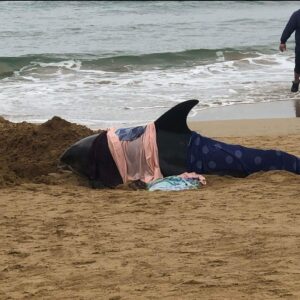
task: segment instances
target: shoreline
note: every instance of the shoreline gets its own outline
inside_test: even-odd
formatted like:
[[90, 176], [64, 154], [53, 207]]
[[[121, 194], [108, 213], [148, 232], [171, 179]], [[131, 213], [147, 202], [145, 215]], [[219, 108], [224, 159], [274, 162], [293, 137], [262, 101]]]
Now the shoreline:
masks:
[[294, 99], [292, 100], [286, 100], [269, 102], [251, 103], [247, 103], [235, 104], [226, 106], [210, 108], [205, 109], [197, 112], [196, 116], [189, 118], [190, 121], [211, 121], [232, 120], [255, 119], [262, 119], [285, 118], [291, 118], [300, 117], [300, 99]]
[[[243, 103], [217, 107], [202, 109], [204, 110], [197, 110], [197, 114], [194, 116], [189, 116], [193, 113], [188, 114], [187, 122], [191, 124], [197, 122], [210, 122], [215, 121], [217, 122], [233, 120], [240, 120], [273, 119], [283, 119], [300, 117], [300, 99], [294, 99], [290, 100], [256, 103]], [[154, 121], [171, 108], [171, 107], [164, 109], [161, 113], [151, 120], [143, 122], [135, 122], [135, 124], [120, 123], [117, 125], [113, 123], [117, 121], [113, 121], [109, 122], [113, 125], [109, 126], [100, 120], [91, 123], [76, 121], [62, 117], [58, 113], [56, 116], [69, 122], [88, 127], [90, 130], [103, 130], [109, 127], [122, 128], [140, 126], [150, 122]], [[39, 125], [50, 119], [56, 115], [49, 116], [49, 119], [42, 121], [25, 120], [20, 117], [14, 117], [15, 120], [10, 119], [9, 117], [0, 115], [3, 118], [13, 123], [19, 123], [24, 122]]]

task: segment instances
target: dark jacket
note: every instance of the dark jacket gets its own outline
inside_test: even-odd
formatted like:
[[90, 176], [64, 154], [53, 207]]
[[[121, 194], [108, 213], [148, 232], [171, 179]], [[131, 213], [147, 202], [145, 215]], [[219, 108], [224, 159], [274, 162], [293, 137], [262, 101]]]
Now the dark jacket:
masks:
[[296, 31], [295, 35], [296, 47], [297, 48], [300, 50], [300, 9], [296, 11], [295, 11], [290, 18], [282, 34], [281, 39], [281, 43], [285, 44], [286, 42], [294, 31]]

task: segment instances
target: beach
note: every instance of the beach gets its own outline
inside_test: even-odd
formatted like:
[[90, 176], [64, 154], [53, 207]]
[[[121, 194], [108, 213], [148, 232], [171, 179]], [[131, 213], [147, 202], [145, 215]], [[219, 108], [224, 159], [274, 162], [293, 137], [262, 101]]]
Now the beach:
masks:
[[[300, 234], [300, 176], [283, 171], [275, 171], [254, 174], [246, 178], [206, 176], [208, 185], [197, 190], [176, 192], [162, 192], [134, 191], [125, 185], [116, 189], [90, 189], [85, 181], [66, 171], [60, 171], [56, 168], [57, 158], [63, 149], [80, 138], [93, 133], [89, 128], [71, 123], [59, 118], [54, 118], [40, 125], [27, 123], [11, 123], [1, 118], [0, 127], [1, 178], [0, 201], [1, 220], [0, 225], [0, 299], [215, 299], [300, 299], [300, 262], [299, 240]], [[275, 148], [300, 156], [300, 118], [269, 118], [254, 120], [233, 120], [193, 122], [189, 124], [192, 129], [222, 141], [265, 149]]]
[[[151, 123], [177, 104], [190, 99], [197, 99], [198, 103], [189, 113], [187, 120], [189, 127], [201, 134], [223, 142], [264, 149], [276, 149], [300, 156], [300, 93], [291, 93], [295, 59], [295, 40], [293, 34], [287, 43], [287, 51], [281, 53], [278, 49], [282, 32], [292, 13], [300, 8], [296, 1], [244, 1], [0, 1], [0, 299], [106, 299], [110, 300], [137, 299], [208, 299], [263, 299], [300, 299], [300, 176], [284, 171], [260, 172], [244, 178], [206, 175], [207, 185], [195, 190], [174, 192], [152, 192], [135, 189], [128, 183], [113, 189], [92, 189], [86, 179], [58, 167], [59, 158], [68, 147], [80, 139], [109, 128], [134, 127]], [[253, 162], [260, 164], [260, 155]]]

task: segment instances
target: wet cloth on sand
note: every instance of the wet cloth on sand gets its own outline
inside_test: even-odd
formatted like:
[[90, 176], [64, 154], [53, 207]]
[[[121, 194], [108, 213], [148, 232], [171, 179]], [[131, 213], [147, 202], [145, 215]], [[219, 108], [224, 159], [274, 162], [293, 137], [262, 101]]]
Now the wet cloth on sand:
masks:
[[168, 177], [157, 179], [147, 184], [147, 189], [150, 191], [178, 191], [183, 190], [198, 189], [201, 185], [199, 179], [195, 178], [185, 178], [178, 176], [168, 176]]

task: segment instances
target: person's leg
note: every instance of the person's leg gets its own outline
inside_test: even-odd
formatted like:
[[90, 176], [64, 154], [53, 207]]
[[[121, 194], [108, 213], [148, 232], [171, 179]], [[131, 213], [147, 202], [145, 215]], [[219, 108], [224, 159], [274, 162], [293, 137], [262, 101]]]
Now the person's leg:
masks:
[[297, 92], [299, 90], [299, 86], [300, 68], [300, 51], [297, 49], [295, 52], [295, 61], [294, 76], [294, 80], [291, 89], [292, 92]]

